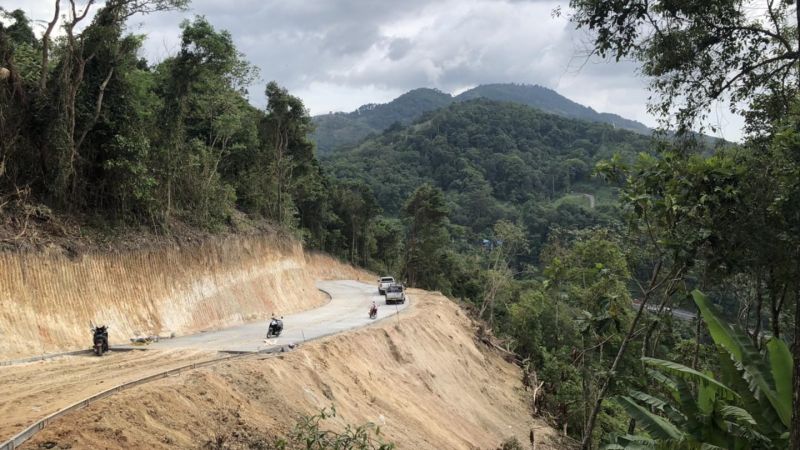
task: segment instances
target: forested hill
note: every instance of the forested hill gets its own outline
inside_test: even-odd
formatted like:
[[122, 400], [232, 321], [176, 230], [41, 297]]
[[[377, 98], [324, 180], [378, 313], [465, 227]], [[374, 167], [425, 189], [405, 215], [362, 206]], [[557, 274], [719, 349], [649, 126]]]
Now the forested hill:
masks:
[[521, 104], [537, 108], [545, 112], [578, 119], [611, 124], [615, 127], [629, 130], [648, 135], [652, 131], [642, 124], [613, 114], [601, 113], [572, 101], [552, 90], [536, 85], [512, 84], [486, 84], [466, 91], [455, 97], [434, 89], [423, 88], [412, 90], [385, 104], [371, 104], [365, 105], [350, 113], [333, 113], [314, 116], [313, 120], [316, 128], [311, 137], [317, 144], [319, 154], [324, 155], [339, 147], [352, 146], [373, 133], [380, 133], [394, 123], [406, 125], [418, 119], [423, 113], [447, 106], [452, 103], [480, 98]]
[[577, 103], [559, 94], [555, 91], [544, 87], [519, 84], [489, 84], [478, 86], [459, 95], [455, 99], [461, 101], [479, 98], [485, 98], [493, 100], [519, 103], [536, 108], [546, 112], [566, 117], [611, 124], [616, 127], [644, 134], [650, 134], [651, 130], [642, 123], [624, 118], [615, 114], [598, 112], [591, 108]]
[[[444, 191], [450, 204], [450, 219], [477, 234], [485, 231], [501, 218], [520, 219], [534, 228], [548, 212], [541, 208], [565, 206], [556, 202], [569, 193], [606, 188], [590, 177], [596, 161], [612, 157], [615, 152], [630, 155], [646, 150], [651, 138], [603, 124], [564, 118], [518, 104], [479, 99], [455, 104], [425, 115], [420, 121], [407, 127], [393, 127], [353, 148], [343, 149], [324, 158], [323, 163], [336, 179], [363, 182], [371, 189], [387, 216], [397, 216], [405, 200], [420, 184], [431, 183]], [[593, 215], [603, 211], [572, 208], [570, 214]]]
[[333, 113], [314, 116], [315, 129], [311, 136], [317, 144], [319, 154], [326, 154], [337, 147], [354, 145], [372, 133], [379, 133], [394, 123], [408, 124], [418, 118], [425, 112], [434, 110], [449, 105], [453, 100], [451, 95], [434, 89], [420, 88], [406, 93], [388, 103], [382, 104], [367, 104], [350, 113]]

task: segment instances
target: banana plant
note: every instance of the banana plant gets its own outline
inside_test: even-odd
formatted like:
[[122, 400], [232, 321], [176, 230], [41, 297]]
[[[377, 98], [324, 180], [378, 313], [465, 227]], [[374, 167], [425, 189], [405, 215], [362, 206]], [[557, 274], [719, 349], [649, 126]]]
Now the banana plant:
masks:
[[604, 449], [671, 449], [734, 450], [767, 449], [783, 450], [788, 448], [792, 400], [792, 356], [784, 341], [774, 338], [768, 340], [764, 354], [758, 351], [744, 330], [721, 320], [705, 295], [696, 290], [692, 294], [718, 350], [720, 370], [718, 374], [703, 373], [678, 363], [652, 358], [641, 358], [648, 367], [648, 373], [666, 395], [662, 398], [648, 393], [633, 391], [616, 399], [647, 435], [610, 435]]

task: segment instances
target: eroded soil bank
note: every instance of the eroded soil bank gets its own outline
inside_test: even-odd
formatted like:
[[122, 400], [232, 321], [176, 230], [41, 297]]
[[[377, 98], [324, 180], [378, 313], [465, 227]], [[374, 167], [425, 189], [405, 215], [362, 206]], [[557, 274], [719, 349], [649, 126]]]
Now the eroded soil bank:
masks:
[[213, 237], [191, 243], [154, 245], [141, 250], [100, 251], [68, 256], [61, 252], [0, 252], [0, 360], [91, 347], [90, 323], [109, 324], [111, 344], [128, 343], [130, 338], [137, 336], [185, 334], [266, 318], [273, 312], [284, 314], [310, 309], [323, 303], [326, 297], [315, 289], [315, 280], [335, 278], [364, 279], [367, 274], [326, 256], [306, 253], [298, 242], [276, 232], [257, 235]]
[[411, 290], [413, 306], [396, 318], [388, 319], [370, 327], [307, 344], [290, 353], [270, 358], [258, 356], [193, 371], [182, 375], [141, 386], [106, 399], [54, 423], [26, 444], [25, 448], [74, 448], [141, 449], [200, 448], [207, 444], [223, 443], [224, 448], [253, 448], [276, 435], [282, 435], [294, 425], [296, 418], [335, 404], [339, 416], [328, 424], [333, 428], [370, 421], [381, 425], [382, 435], [402, 449], [494, 449], [507, 437], [514, 436], [527, 445], [532, 430], [539, 449], [565, 448], [555, 442], [555, 432], [540, 421], [532, 419], [518, 368], [474, 341], [474, 325], [455, 304], [440, 295]]

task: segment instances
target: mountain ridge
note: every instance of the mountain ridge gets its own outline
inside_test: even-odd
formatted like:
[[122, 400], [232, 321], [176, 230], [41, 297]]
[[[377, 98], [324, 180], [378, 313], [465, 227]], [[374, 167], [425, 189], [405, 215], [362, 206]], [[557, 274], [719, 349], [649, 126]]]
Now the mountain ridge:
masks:
[[312, 118], [316, 127], [310, 138], [316, 143], [320, 155], [328, 154], [337, 148], [355, 145], [371, 134], [379, 134], [395, 123], [407, 125], [415, 121], [425, 113], [448, 106], [453, 103], [482, 98], [490, 100], [516, 103], [538, 109], [546, 113], [555, 114], [563, 117], [607, 124], [641, 134], [649, 135], [652, 131], [644, 124], [610, 113], [598, 112], [591, 108], [573, 101], [548, 88], [537, 85], [506, 83], [495, 83], [476, 86], [455, 96], [434, 88], [417, 88], [403, 94], [389, 102], [380, 104], [371, 103], [363, 105], [352, 112], [339, 112], [317, 115]]

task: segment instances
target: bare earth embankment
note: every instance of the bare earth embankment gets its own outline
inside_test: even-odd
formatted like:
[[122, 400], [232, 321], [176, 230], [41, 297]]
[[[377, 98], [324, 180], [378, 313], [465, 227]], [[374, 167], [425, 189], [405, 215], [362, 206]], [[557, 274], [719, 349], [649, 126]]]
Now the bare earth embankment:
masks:
[[186, 243], [159, 244], [143, 248], [114, 251], [92, 251], [78, 255], [69, 255], [60, 250], [27, 252], [0, 251], [0, 361], [29, 356], [91, 347], [90, 323], [109, 324], [111, 345], [126, 343], [134, 336], [186, 334], [267, 318], [273, 312], [284, 314], [311, 309], [324, 303], [327, 298], [314, 287], [317, 279], [357, 279], [372, 276], [325, 256], [306, 253], [298, 242], [278, 233], [212, 238]]
[[335, 405], [339, 415], [331, 424], [333, 428], [370, 421], [380, 424], [386, 439], [397, 443], [400, 449], [494, 449], [504, 439], [514, 435], [526, 443], [533, 428], [539, 449], [562, 448], [549, 442], [556, 432], [531, 417], [517, 367], [504, 361], [500, 356], [474, 342], [474, 325], [455, 304], [440, 295], [412, 290], [413, 306], [400, 315], [400, 320], [385, 320], [370, 327], [309, 343], [292, 352], [271, 358], [259, 356], [215, 365], [137, 387], [94, 404], [51, 425], [23, 447], [141, 449], [199, 448], [210, 441], [224, 440], [230, 448], [245, 448], [290, 429], [299, 415], [315, 413], [325, 406]]

